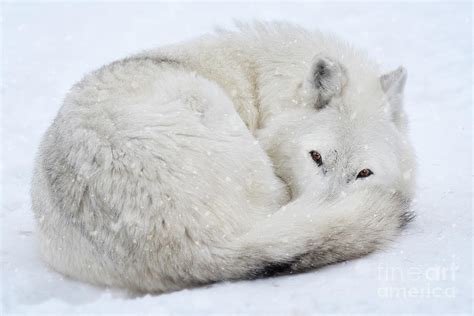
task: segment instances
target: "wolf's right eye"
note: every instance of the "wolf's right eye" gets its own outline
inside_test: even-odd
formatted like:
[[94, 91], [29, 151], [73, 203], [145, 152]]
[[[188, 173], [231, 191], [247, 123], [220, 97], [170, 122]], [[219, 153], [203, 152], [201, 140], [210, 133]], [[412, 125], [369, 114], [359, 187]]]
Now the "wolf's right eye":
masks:
[[314, 151], [310, 151], [310, 154], [315, 163], [319, 166], [323, 165], [322, 164], [322, 157], [318, 152], [313, 150]]
[[373, 172], [369, 169], [364, 169], [362, 170], [361, 170], [357, 176], [357, 180], [359, 178], [365, 178], [373, 174]]

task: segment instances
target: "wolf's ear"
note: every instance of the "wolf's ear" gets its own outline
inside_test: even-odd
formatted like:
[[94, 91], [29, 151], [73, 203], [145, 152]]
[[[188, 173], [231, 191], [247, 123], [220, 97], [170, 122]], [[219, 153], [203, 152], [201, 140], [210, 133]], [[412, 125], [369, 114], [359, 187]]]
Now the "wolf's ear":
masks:
[[341, 95], [342, 90], [347, 81], [346, 72], [340, 64], [326, 57], [314, 57], [311, 68], [305, 84], [309, 90], [314, 91], [315, 97], [315, 101], [314, 105], [316, 109], [322, 109], [328, 104], [333, 97]]
[[407, 73], [404, 67], [400, 66], [395, 70], [386, 74], [382, 75], [380, 78], [380, 83], [383, 91], [387, 99], [393, 119], [396, 125], [400, 127], [403, 127], [405, 123], [403, 108], [403, 97], [404, 89], [407, 77]]

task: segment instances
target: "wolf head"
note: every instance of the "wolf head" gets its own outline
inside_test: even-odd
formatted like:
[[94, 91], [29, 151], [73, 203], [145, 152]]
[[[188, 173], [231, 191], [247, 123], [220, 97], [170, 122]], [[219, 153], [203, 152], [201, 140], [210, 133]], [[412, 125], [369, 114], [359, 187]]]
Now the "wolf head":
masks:
[[412, 148], [407, 137], [406, 118], [403, 108], [403, 94], [406, 78], [406, 70], [401, 67], [394, 71], [384, 75], [379, 75], [374, 71], [361, 71], [356, 67], [345, 68], [341, 63], [328, 58], [314, 57], [305, 71], [295, 72], [301, 76], [296, 75], [275, 93], [279, 98], [273, 98], [273, 106], [279, 110], [272, 113], [266, 113], [266, 119], [258, 135], [260, 142], [272, 159], [277, 174], [288, 184], [294, 198], [306, 194], [330, 198], [345, 194], [348, 190], [374, 184], [400, 193], [409, 200], [413, 195], [414, 181], [414, 160]]

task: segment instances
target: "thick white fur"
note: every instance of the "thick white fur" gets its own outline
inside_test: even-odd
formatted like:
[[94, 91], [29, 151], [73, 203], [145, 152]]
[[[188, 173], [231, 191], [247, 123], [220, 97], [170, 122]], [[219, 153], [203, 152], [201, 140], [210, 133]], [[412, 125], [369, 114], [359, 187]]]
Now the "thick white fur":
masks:
[[[150, 51], [108, 65], [87, 76], [73, 87], [41, 144], [32, 185], [33, 208], [38, 222], [41, 253], [48, 264], [66, 275], [96, 284], [121, 287], [144, 292], [165, 292], [221, 280], [255, 277], [275, 272], [299, 271], [368, 254], [393, 238], [408, 218], [407, 207], [413, 192], [413, 157], [408, 140], [401, 101], [405, 76], [404, 69], [381, 79], [377, 67], [350, 47], [330, 37], [284, 24], [254, 24], [233, 32], [222, 31], [192, 42]], [[319, 85], [314, 86], [315, 70], [322, 59], [325, 66]], [[317, 166], [308, 153], [316, 149], [324, 160], [323, 166]], [[368, 178], [356, 179], [358, 171], [368, 167], [375, 173]]]

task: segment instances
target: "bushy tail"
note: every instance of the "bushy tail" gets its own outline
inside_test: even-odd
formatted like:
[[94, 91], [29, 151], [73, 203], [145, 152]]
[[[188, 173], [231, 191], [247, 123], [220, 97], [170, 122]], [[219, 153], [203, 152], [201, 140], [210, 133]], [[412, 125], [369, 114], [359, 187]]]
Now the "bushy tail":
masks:
[[235, 267], [241, 266], [247, 277], [253, 278], [283, 273], [297, 272], [359, 257], [379, 249], [394, 238], [399, 232], [413, 217], [409, 209], [409, 201], [398, 193], [389, 193], [378, 187], [373, 187], [350, 193], [334, 201], [314, 203], [311, 199], [300, 198], [287, 205], [238, 240], [236, 247]]

